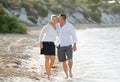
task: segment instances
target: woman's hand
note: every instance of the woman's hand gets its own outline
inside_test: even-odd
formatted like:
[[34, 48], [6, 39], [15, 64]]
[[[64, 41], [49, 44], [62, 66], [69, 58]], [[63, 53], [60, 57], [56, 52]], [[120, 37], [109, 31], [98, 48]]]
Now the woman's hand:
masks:
[[41, 41], [40, 43], [40, 49], [44, 48], [43, 47], [43, 43]]

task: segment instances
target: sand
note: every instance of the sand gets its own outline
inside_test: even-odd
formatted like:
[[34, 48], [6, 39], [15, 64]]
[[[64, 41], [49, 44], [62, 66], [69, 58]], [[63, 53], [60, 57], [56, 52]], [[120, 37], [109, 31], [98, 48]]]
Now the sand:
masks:
[[[39, 42], [38, 37], [39, 39], [40, 28], [38, 27], [34, 27], [36, 28], [30, 28], [28, 29], [28, 33], [26, 34], [20, 35], [22, 34], [0, 34], [0, 82], [22, 82], [20, 81], [28, 82], [26, 81], [31, 82], [38, 81], [42, 79], [46, 78], [44, 72], [45, 72], [44, 67], [44, 57], [39, 55]], [[59, 69], [58, 65], [59, 65], [56, 61], [55, 66], [57, 68], [52, 69], [52, 75], [55, 76], [58, 69]]]
[[[44, 56], [39, 54], [39, 43], [38, 38], [40, 31], [41, 28], [37, 27], [29, 28], [27, 34], [22, 34], [24, 35], [18, 34], [0, 34], [0, 82], [120, 82], [120, 55], [119, 57], [120, 49], [120, 44], [119, 46], [120, 39], [120, 35], [119, 30], [120, 25], [89, 25], [85, 24], [80, 26], [83, 29], [77, 29], [78, 42], [77, 45], [78, 49], [74, 54], [74, 61], [73, 72], [74, 76], [73, 79], [64, 79], [64, 73], [63, 73], [61, 64], [58, 61], [56, 56], [55, 68], [52, 69], [52, 77], [51, 79], [47, 79], [45, 74], [43, 73], [45, 72], [44, 65]], [[104, 28], [99, 28], [102, 27]]]

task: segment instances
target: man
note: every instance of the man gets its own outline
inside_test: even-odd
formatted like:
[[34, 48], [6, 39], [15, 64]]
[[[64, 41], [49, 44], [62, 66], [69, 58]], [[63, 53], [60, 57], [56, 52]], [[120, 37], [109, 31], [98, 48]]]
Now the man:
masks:
[[66, 15], [65, 14], [61, 14], [58, 16], [58, 20], [59, 24], [55, 25], [58, 27], [56, 28], [59, 40], [58, 53], [58, 58], [59, 62], [62, 62], [64, 71], [66, 75], [66, 78], [68, 78], [68, 68], [69, 70], [69, 74], [71, 78], [73, 77], [72, 73], [73, 59], [72, 61], [73, 57], [73, 51], [76, 51], [77, 49], [76, 45], [77, 39], [75, 31], [72, 25], [71, 23], [70, 25], [70, 23], [66, 21]]

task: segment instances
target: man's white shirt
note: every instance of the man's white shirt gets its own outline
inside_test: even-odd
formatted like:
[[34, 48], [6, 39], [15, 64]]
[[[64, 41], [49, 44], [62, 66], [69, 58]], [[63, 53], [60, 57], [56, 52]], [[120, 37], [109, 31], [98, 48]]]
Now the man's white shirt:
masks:
[[68, 46], [73, 44], [71, 43], [76, 43], [77, 41], [77, 37], [74, 29], [72, 24], [68, 22], [66, 22], [64, 26], [61, 27], [59, 23], [56, 25], [56, 30], [58, 35], [57, 42], [60, 46]]

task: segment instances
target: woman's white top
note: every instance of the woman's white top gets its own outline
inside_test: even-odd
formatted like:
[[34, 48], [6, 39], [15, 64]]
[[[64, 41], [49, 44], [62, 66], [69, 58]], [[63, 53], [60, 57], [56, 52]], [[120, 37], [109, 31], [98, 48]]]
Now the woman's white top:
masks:
[[55, 42], [56, 40], [57, 34], [56, 30], [52, 27], [52, 25], [48, 23], [48, 24], [43, 27], [40, 33], [39, 38], [39, 43], [40, 41], [45, 42]]

